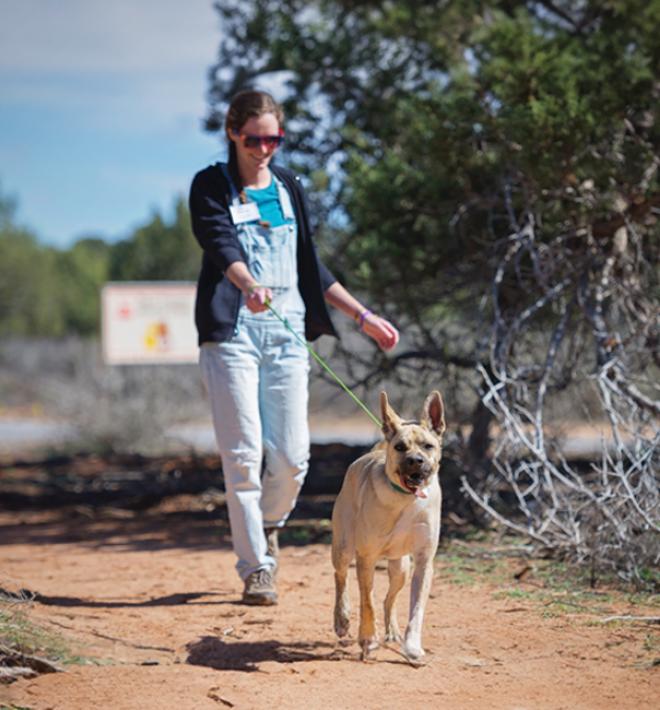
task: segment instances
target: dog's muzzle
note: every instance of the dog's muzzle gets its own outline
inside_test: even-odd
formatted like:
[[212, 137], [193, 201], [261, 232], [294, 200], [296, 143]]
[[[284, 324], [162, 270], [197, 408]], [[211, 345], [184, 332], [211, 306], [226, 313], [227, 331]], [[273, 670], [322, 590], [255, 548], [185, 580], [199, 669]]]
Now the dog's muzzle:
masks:
[[418, 455], [407, 456], [399, 470], [399, 477], [402, 487], [412, 494], [418, 497], [427, 497], [423, 490], [427, 485], [435, 470], [431, 463], [426, 460], [423, 456]]

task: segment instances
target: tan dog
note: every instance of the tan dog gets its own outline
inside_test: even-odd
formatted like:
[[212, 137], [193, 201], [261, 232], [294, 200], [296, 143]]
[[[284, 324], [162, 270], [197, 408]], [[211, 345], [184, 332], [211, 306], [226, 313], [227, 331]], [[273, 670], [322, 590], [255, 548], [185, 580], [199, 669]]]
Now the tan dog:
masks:
[[[358, 459], [349, 467], [333, 510], [332, 560], [335, 571], [336, 597], [334, 615], [335, 632], [341, 638], [348, 634], [350, 609], [346, 583], [349, 565], [355, 556], [360, 596], [360, 618], [358, 639], [364, 661], [368, 658], [369, 652], [378, 646], [374, 613], [373, 588], [375, 565], [379, 558], [388, 558], [389, 587], [384, 603], [385, 641], [402, 643], [402, 649], [407, 658], [418, 661], [424, 654], [421, 643], [423, 616], [431, 585], [433, 560], [438, 546], [440, 527], [441, 493], [438, 476], [445, 425], [443, 401], [439, 391], [434, 391], [426, 398], [420, 423], [402, 421], [390, 406], [385, 392], [381, 392], [380, 403], [385, 441]], [[410, 566], [409, 553], [414, 559], [409, 619], [404, 639], [401, 638], [394, 608], [396, 597], [406, 582]]]

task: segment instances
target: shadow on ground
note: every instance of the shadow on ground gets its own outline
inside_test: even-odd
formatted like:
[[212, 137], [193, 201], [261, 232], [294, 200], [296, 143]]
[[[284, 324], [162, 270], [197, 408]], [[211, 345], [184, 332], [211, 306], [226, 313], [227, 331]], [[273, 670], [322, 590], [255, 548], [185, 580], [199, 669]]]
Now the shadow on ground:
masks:
[[[198, 640], [190, 643], [185, 647], [188, 652], [187, 663], [212, 668], [216, 670], [228, 670], [250, 672], [262, 672], [259, 664], [267, 662], [288, 663], [315, 661], [353, 661], [361, 663], [359, 652], [349, 650], [340, 645], [322, 641], [312, 642], [286, 642], [273, 639], [255, 642], [226, 641], [213, 636], [204, 636]], [[379, 658], [379, 663], [389, 663], [399, 665], [411, 665], [398, 651], [388, 645], [384, 645], [382, 649], [391, 651], [392, 658]]]
[[[210, 550], [229, 549], [231, 545], [230, 532], [224, 503], [219, 504], [209, 511], [183, 510], [172, 512], [164, 512], [158, 508], [140, 513], [111, 508], [98, 510], [79, 507], [37, 512], [5, 513], [0, 524], [0, 548], [5, 545], [24, 544], [44, 545], [77, 544], [89, 549], [125, 551], [154, 551], [170, 549]], [[329, 519], [332, 502], [317, 503], [301, 500], [296, 517], [292, 518], [279, 537], [282, 546], [330, 542], [330, 528]], [[181, 506], [195, 508], [195, 500], [177, 501]]]
[[188, 664], [208, 667], [218, 670], [237, 670], [251, 672], [259, 671], [259, 664], [265, 662], [291, 663], [305, 661], [334, 660], [335, 646], [326, 642], [281, 642], [277, 640], [267, 640], [256, 642], [243, 642], [237, 641], [227, 642], [212, 636], [205, 636], [200, 639], [187, 645], [188, 656], [186, 660]]
[[213, 592], [201, 592], [177, 593], [153, 598], [143, 601], [132, 601], [120, 600], [114, 601], [86, 599], [77, 597], [50, 595], [45, 595], [35, 591], [24, 589], [14, 592], [0, 588], [0, 598], [19, 601], [33, 601], [45, 606], [50, 606], [74, 608], [97, 608], [104, 609], [140, 607], [144, 608], [151, 607], [189, 605], [240, 604], [234, 600], [209, 600], [204, 598], [229, 595], [231, 593]]

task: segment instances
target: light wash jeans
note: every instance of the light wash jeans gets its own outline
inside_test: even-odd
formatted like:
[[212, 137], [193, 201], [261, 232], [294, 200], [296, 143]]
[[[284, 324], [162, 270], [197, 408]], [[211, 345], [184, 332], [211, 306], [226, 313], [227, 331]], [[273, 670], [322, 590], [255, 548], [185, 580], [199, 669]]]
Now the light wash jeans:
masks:
[[242, 579], [259, 569], [275, 566], [275, 560], [268, 555], [264, 527], [282, 527], [292, 510], [308, 469], [310, 444], [307, 415], [309, 359], [307, 350], [270, 312], [248, 317], [242, 308], [237, 327], [237, 334], [228, 342], [203, 344], [200, 351], [201, 371], [211, 402], [214, 427], [222, 462], [233, 546], [238, 559], [236, 567]]

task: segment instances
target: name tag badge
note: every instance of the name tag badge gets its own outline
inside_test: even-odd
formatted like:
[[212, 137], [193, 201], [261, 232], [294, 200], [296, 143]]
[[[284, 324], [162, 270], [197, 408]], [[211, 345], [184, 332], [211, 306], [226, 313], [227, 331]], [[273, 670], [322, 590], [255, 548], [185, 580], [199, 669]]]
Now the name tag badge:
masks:
[[257, 221], [260, 219], [260, 215], [257, 203], [251, 202], [246, 204], [232, 205], [229, 208], [233, 223], [236, 225], [252, 221]]

